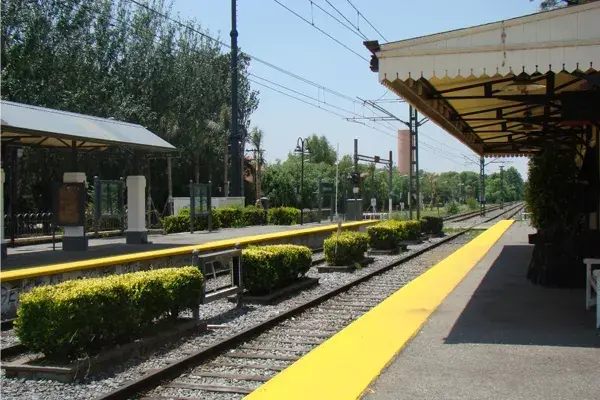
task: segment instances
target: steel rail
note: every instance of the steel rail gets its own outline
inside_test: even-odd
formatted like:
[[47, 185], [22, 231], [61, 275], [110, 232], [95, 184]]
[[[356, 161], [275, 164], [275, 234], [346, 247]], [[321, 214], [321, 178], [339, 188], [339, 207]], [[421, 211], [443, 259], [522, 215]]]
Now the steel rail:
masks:
[[395, 267], [415, 258], [476, 228], [478, 226], [491, 221], [511, 212], [508, 218], [514, 217], [524, 206], [521, 202], [499, 214], [489, 218], [482, 222], [473, 225], [459, 232], [449, 236], [425, 248], [419, 250], [389, 264], [374, 270], [345, 284], [333, 289], [279, 314], [233, 335], [185, 357], [180, 360], [146, 374], [139, 378], [131, 381], [120, 387], [96, 398], [98, 400], [118, 400], [139, 395], [161, 385], [166, 380], [175, 378], [189, 368], [208, 360], [229, 349], [271, 328], [279, 323], [288, 319], [335, 296], [348, 290], [353, 287]]

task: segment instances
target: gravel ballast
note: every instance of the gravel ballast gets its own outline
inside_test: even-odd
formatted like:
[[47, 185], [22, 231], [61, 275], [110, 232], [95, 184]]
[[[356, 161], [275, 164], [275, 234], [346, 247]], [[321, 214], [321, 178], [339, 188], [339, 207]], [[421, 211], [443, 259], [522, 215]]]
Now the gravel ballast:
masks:
[[[372, 264], [352, 273], [328, 273], [318, 274], [316, 267], [310, 269], [307, 276], [319, 278], [319, 285], [288, 297], [274, 305], [260, 305], [248, 304], [238, 307], [224, 299], [200, 307], [200, 317], [210, 324], [226, 326], [170, 343], [143, 357], [136, 357], [115, 365], [110, 371], [86, 379], [82, 383], [65, 384], [52, 381], [27, 381], [20, 379], [6, 379], [3, 372], [1, 378], [3, 399], [29, 399], [58, 400], [91, 399], [116, 388], [126, 382], [140, 377], [151, 369], [159, 368], [243, 330], [323, 293], [400, 259], [441, 239], [434, 238], [419, 245], [409, 246], [408, 252], [392, 256], [377, 256]], [[369, 280], [336, 297], [348, 301], [361, 302], [361, 293], [368, 298], [364, 304], [374, 305], [391, 294], [463, 245], [467, 238], [460, 237]], [[304, 331], [312, 333], [321, 332], [319, 328], [325, 330], [339, 330], [367, 311], [351, 309], [341, 310], [327, 310], [328, 306], [344, 307], [332, 299], [278, 325], [276, 329], [282, 332], [289, 330]], [[290, 362], [275, 360], [253, 359], [239, 359], [219, 356], [214, 360], [242, 366], [255, 365], [271, 365], [288, 366]], [[159, 387], [150, 393], [173, 396], [198, 396], [198, 392], [181, 389]], [[311, 348], [311, 345], [260, 342], [260, 337], [270, 335], [265, 333], [247, 343], [248, 345], [275, 346], [279, 348]], [[240, 399], [243, 395], [201, 392], [201, 399]], [[293, 336], [293, 338], [317, 344], [327, 339]], [[252, 374], [265, 374], [272, 375], [273, 371], [252, 369]], [[4, 335], [8, 332], [2, 332], [2, 347], [6, 347]], [[298, 355], [293, 352], [278, 352], [283, 355]], [[369, 282], [376, 286], [376, 290], [368, 289]], [[262, 353], [254, 350], [242, 350], [246, 353]], [[322, 254], [315, 254], [315, 258], [322, 258]], [[283, 339], [287, 334], [283, 333], [279, 338]], [[307, 325], [316, 329], [306, 329]]]

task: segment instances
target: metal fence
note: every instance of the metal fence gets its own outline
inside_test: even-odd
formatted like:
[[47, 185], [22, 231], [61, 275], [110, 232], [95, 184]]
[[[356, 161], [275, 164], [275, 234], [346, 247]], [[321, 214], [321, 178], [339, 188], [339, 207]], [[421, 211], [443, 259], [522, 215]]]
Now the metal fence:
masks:
[[[53, 226], [53, 214], [50, 211], [41, 213], [24, 213], [16, 214], [14, 224], [9, 213], [4, 215], [4, 236], [6, 239], [45, 236], [50, 236], [54, 233], [58, 234], [62, 234], [62, 228]], [[121, 218], [118, 216], [103, 216], [98, 222], [98, 232], [116, 231], [121, 230]], [[95, 216], [93, 210], [86, 212], [86, 223], [87, 231], [90, 232], [94, 230], [96, 222]], [[123, 226], [126, 226], [127, 220], [126, 215], [123, 222]]]

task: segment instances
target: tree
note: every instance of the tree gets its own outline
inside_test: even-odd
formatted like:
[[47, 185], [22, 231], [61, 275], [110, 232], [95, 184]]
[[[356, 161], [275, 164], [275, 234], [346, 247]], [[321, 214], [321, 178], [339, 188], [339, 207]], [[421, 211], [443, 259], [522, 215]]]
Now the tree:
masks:
[[223, 158], [223, 196], [227, 197], [229, 193], [228, 186], [229, 186], [228, 177], [229, 162], [228, 162], [230, 130], [231, 128], [231, 108], [223, 104], [216, 120], [207, 120], [206, 125], [209, 131], [213, 133], [217, 138], [217, 142], [221, 143]]
[[308, 148], [310, 152], [310, 157], [312, 162], [319, 163], [324, 163], [334, 166], [337, 158], [336, 152], [325, 136], [317, 136], [316, 134], [312, 134], [308, 139]]
[[[171, 3], [160, 0], [150, 0], [146, 9], [126, 0], [70, 0], [61, 2], [17, 0], [2, 0], [1, 55], [2, 99], [104, 117], [140, 124], [169, 141], [181, 151], [173, 160], [173, 187], [175, 195], [187, 195], [189, 180], [208, 181], [215, 175], [226, 174], [228, 129], [209, 130], [207, 120], [227, 126], [223, 118], [230, 101], [230, 53], [224, 53], [220, 45], [199, 35], [196, 31], [211, 34], [194, 21], [181, 21], [190, 28], [171, 22]], [[23, 211], [47, 211], [47, 204], [52, 204], [52, 186], [68, 168], [60, 152], [28, 148], [20, 160], [18, 186], [21, 196], [18, 202]], [[115, 179], [133, 172], [132, 156], [121, 148], [79, 157], [79, 168], [90, 176], [97, 175], [103, 179]], [[249, 57], [242, 53], [239, 62], [239, 110], [240, 132], [245, 141], [252, 113], [258, 105], [258, 92], [252, 90], [248, 79]], [[166, 181], [166, 159], [157, 159], [144, 171], [153, 182]], [[167, 199], [167, 185], [153, 185], [152, 192], [161, 202]]]
[[249, 142], [254, 148], [254, 166], [256, 185], [256, 198], [259, 199], [262, 197], [261, 179], [261, 171], [263, 167], [264, 163], [263, 152], [264, 151], [263, 146], [264, 132], [257, 127], [254, 127], [251, 132], [249, 138]]
[[[540, 9], [545, 11], [561, 7], [569, 6], [587, 3], [596, 0], [542, 0], [540, 4]], [[530, 2], [537, 1], [535, 0], [530, 0]]]

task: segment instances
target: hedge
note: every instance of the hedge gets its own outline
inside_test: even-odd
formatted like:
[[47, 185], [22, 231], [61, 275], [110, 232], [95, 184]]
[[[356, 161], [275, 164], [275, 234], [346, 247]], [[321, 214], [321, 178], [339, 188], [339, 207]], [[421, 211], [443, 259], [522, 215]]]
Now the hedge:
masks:
[[215, 209], [222, 227], [225, 228], [238, 227], [243, 226], [243, 210], [239, 207], [226, 207], [217, 209]]
[[269, 246], [250, 247], [242, 251], [242, 257], [244, 286], [251, 295], [261, 295], [270, 293], [274, 290], [288, 285], [307, 273], [312, 264], [312, 252], [308, 247], [295, 245], [267, 245]]
[[22, 344], [34, 352], [42, 352], [48, 359], [63, 362], [97, 352], [104, 346], [126, 343], [140, 336], [159, 319], [168, 316], [177, 316], [179, 310], [198, 306], [202, 291], [203, 277], [196, 267], [159, 269], [97, 278], [67, 281], [59, 284], [36, 287], [20, 296], [20, 303], [15, 324], [15, 331]]
[[[162, 219], [163, 225], [166, 234], [182, 232], [188, 232], [190, 229], [190, 212], [189, 208], [182, 208], [177, 215], [169, 216]], [[208, 216], [206, 215], [195, 216], [194, 231], [201, 231], [208, 230]], [[212, 217], [212, 229], [217, 230], [221, 228], [221, 224], [219, 214], [216, 209], [211, 209]]]
[[422, 233], [428, 234], [432, 234], [437, 235], [442, 233], [443, 229], [443, 219], [438, 217], [429, 216], [421, 217], [421, 229]]
[[363, 260], [364, 258], [364, 253], [367, 251], [369, 242], [369, 235], [366, 233], [354, 231], [344, 231], [339, 234], [335, 233], [324, 241], [324, 253], [326, 261], [331, 265], [342, 266], [352, 265]]
[[268, 212], [268, 223], [275, 225], [291, 225], [298, 224], [300, 220], [300, 210], [295, 208], [289, 207], [276, 207], [274, 208], [270, 208]]
[[367, 228], [367, 233], [369, 236], [369, 246], [374, 249], [381, 250], [394, 250], [398, 248], [398, 243], [406, 237], [406, 231], [404, 227], [404, 223], [398, 221], [390, 220], [388, 221], [382, 222]]
[[421, 222], [414, 220], [407, 221], [401, 221], [404, 227], [405, 235], [402, 240], [416, 240], [420, 239], [421, 235]]
[[250, 205], [251, 206], [246, 206], [243, 210], [243, 224], [246, 226], [267, 225], [267, 212], [265, 209]]

